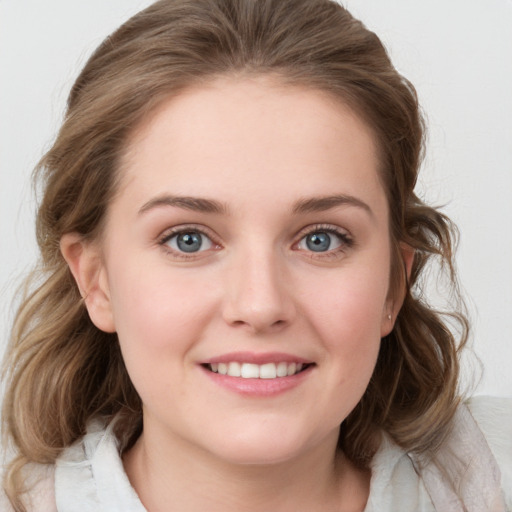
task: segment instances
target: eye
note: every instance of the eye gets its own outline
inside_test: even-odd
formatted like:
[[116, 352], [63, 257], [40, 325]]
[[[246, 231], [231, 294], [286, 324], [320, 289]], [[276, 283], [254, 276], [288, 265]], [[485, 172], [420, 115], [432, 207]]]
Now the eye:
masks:
[[332, 230], [316, 230], [309, 233], [302, 237], [297, 246], [298, 249], [320, 253], [325, 252], [333, 251], [344, 246], [350, 245], [350, 241], [347, 235], [343, 233], [339, 233], [331, 229]]
[[163, 242], [175, 251], [185, 253], [194, 253], [204, 251], [212, 248], [213, 244], [212, 240], [206, 235], [198, 231], [188, 230], [186, 231], [179, 232], [167, 237]]

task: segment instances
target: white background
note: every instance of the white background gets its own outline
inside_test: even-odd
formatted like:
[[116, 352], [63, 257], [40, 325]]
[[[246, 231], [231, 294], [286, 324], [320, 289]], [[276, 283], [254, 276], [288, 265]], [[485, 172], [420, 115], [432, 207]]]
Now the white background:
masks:
[[[429, 202], [447, 205], [445, 211], [460, 225], [462, 240], [457, 259], [462, 282], [469, 301], [473, 326], [474, 349], [484, 364], [484, 375], [477, 394], [512, 395], [512, 16], [512, 0], [346, 0], [344, 4], [385, 42], [398, 69], [416, 85], [429, 124], [429, 143], [426, 162], [419, 189]], [[0, 0], [0, 352], [5, 345], [12, 312], [11, 300], [20, 275], [27, 271], [37, 258], [33, 231], [34, 199], [30, 183], [31, 169], [51, 142], [61, 119], [68, 90], [87, 57], [103, 38], [129, 16], [151, 2], [144, 0]]]

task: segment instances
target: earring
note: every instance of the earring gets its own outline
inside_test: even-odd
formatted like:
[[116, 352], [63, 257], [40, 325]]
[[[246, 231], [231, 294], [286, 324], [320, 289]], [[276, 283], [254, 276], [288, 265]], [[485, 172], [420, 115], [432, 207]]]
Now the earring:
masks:
[[392, 318], [391, 314], [388, 314], [387, 319], [388, 317], [388, 321], [389, 319], [391, 322]]

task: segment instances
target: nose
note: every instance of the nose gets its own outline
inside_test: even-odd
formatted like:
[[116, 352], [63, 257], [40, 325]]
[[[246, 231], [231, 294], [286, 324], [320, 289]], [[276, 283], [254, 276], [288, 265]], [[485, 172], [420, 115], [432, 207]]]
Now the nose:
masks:
[[278, 257], [269, 250], [265, 253], [241, 255], [231, 267], [227, 277], [228, 281], [225, 285], [226, 294], [223, 311], [224, 321], [233, 326], [243, 327], [254, 333], [273, 332], [281, 329], [290, 324], [295, 314], [295, 308], [289, 276], [282, 264], [278, 261]]

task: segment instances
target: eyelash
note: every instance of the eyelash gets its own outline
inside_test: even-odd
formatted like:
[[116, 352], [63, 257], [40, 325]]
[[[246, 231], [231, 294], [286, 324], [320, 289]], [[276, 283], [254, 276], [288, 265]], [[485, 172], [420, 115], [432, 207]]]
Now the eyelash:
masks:
[[[323, 233], [336, 235], [340, 240], [340, 246], [334, 249], [320, 252], [310, 251], [303, 251], [310, 253], [310, 258], [335, 258], [354, 246], [354, 240], [346, 231], [331, 225], [323, 224], [317, 224], [302, 229], [298, 234], [298, 241], [293, 244], [294, 248], [309, 235], [316, 233]], [[164, 232], [158, 239], [158, 243], [168, 254], [183, 260], [197, 259], [199, 254], [204, 251], [187, 253], [173, 249], [166, 244], [175, 236], [189, 232], [201, 234], [209, 239], [215, 248], [220, 248], [221, 246], [216, 237], [211, 231], [196, 225], [181, 225], [170, 229]]]
[[174, 257], [185, 260], [197, 259], [199, 254], [207, 251], [193, 252], [188, 254], [184, 252], [175, 250], [167, 245], [172, 238], [178, 235], [186, 233], [198, 233], [208, 238], [214, 247], [218, 248], [220, 246], [215, 235], [210, 231], [200, 226], [194, 225], [180, 225], [165, 231], [158, 239], [158, 243], [165, 251], [165, 252]]
[[308, 226], [299, 232], [298, 236], [299, 240], [293, 245], [296, 246], [309, 235], [316, 233], [323, 233], [336, 235], [340, 240], [340, 246], [334, 249], [323, 252], [305, 251], [309, 253], [311, 258], [322, 258], [329, 259], [338, 257], [349, 249], [354, 247], [355, 242], [351, 235], [347, 233], [348, 232], [335, 226], [327, 224], [318, 224], [316, 225]]

